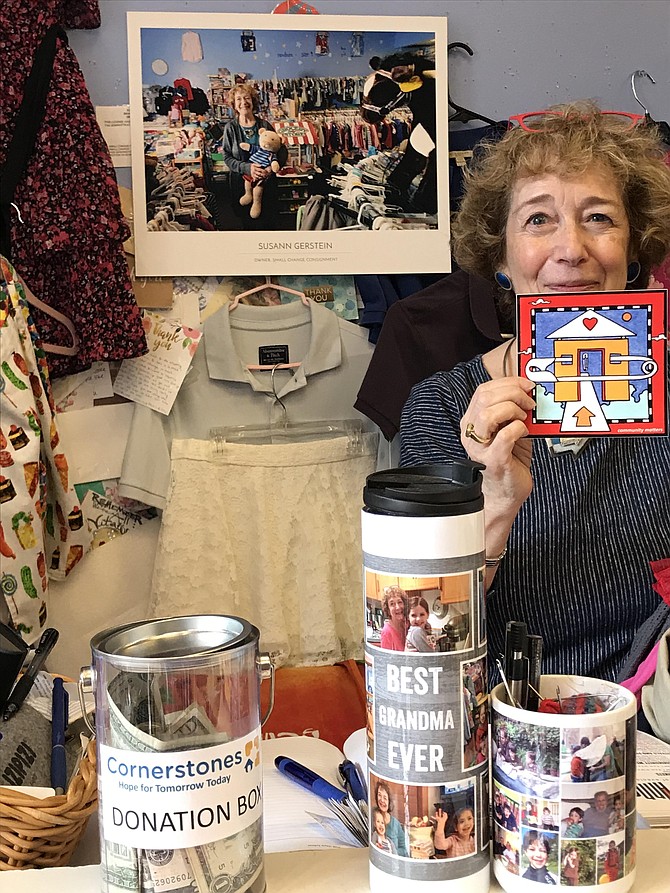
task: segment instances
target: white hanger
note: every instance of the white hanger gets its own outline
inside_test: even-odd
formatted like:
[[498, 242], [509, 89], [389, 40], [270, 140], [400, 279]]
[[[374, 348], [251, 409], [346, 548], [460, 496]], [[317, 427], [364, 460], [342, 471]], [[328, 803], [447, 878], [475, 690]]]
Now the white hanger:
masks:
[[240, 302], [240, 299], [254, 293], [256, 293], [270, 287], [278, 291], [289, 293], [299, 297], [304, 306], [309, 306], [310, 302], [309, 298], [303, 292], [284, 286], [275, 283], [271, 281], [271, 277], [267, 276], [265, 283], [252, 288], [237, 295], [229, 301], [228, 306], [229, 311], [235, 310]]

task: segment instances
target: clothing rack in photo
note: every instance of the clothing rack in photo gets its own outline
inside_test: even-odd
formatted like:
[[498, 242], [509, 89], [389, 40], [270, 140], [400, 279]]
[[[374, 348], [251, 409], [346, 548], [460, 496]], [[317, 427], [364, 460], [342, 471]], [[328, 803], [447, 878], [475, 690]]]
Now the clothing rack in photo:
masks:
[[355, 226], [348, 226], [340, 229], [409, 229], [413, 224], [418, 228], [429, 228], [437, 226], [437, 216], [421, 212], [408, 212], [397, 206], [384, 204], [376, 194], [374, 197], [368, 196], [363, 189], [361, 196], [356, 198], [356, 207], [352, 208], [342, 197], [330, 193], [327, 198], [330, 204], [341, 213], [355, 222]]
[[345, 109], [316, 111], [300, 111], [300, 118], [309, 122], [317, 136], [317, 150], [321, 156], [331, 156], [339, 153], [346, 157], [358, 152], [366, 153], [372, 149], [378, 152], [391, 151], [411, 135], [412, 117], [408, 108], [396, 109], [392, 116], [376, 124], [371, 124], [363, 119], [359, 109]]
[[192, 172], [179, 168], [172, 161], [168, 160], [156, 166], [153, 172], [154, 183], [147, 188], [151, 190], [147, 197], [147, 229], [154, 231], [214, 230], [214, 226], [211, 222], [212, 214], [206, 204], [211, 201], [211, 196], [202, 187], [197, 186]]

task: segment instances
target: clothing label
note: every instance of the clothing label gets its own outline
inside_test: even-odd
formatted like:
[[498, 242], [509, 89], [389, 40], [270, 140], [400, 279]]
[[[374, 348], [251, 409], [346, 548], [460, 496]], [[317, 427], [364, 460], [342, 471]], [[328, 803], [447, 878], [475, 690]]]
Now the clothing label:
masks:
[[233, 836], [262, 818], [262, 775], [260, 761], [260, 727], [245, 737], [210, 747], [166, 753], [124, 750], [99, 743], [99, 779], [104, 839], [136, 848], [167, 850], [202, 845]]
[[279, 364], [289, 364], [289, 349], [288, 345], [267, 345], [258, 347], [259, 365], [273, 366]]

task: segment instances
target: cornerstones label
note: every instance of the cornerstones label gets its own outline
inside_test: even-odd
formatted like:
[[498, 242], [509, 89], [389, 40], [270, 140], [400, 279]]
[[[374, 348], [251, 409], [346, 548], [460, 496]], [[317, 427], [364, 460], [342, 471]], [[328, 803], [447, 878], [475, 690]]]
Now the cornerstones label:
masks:
[[165, 850], [196, 846], [227, 838], [247, 828], [262, 817], [262, 775], [260, 761], [260, 727], [250, 735], [211, 747], [168, 753], [130, 751], [99, 744], [99, 782], [105, 839], [136, 848]]

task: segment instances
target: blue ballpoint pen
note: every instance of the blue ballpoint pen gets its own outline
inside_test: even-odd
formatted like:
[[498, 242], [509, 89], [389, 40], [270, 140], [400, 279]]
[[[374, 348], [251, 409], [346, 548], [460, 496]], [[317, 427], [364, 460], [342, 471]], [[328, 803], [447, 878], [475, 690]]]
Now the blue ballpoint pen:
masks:
[[346, 760], [338, 766], [338, 771], [344, 785], [347, 790], [351, 795], [355, 802], [363, 801], [367, 802], [367, 793], [363, 782], [359, 774], [356, 764], [349, 760]]
[[52, 739], [51, 762], [51, 784], [57, 795], [65, 793], [66, 784], [66, 766], [65, 733], [68, 724], [69, 712], [69, 696], [63, 685], [63, 679], [55, 678], [53, 683], [52, 706]]
[[345, 801], [348, 796], [346, 792], [335, 786], [309, 768], [285, 756], [276, 756], [275, 761], [275, 766], [282, 773], [295, 782], [323, 799], [333, 799], [339, 802]]

